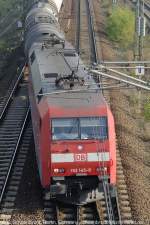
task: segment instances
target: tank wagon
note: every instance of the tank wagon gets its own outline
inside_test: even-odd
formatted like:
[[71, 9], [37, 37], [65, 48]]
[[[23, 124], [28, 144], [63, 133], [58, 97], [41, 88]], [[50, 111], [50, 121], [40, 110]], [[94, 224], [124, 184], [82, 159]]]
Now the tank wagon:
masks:
[[35, 144], [36, 155], [41, 184], [44, 189], [50, 193], [51, 197], [74, 204], [86, 204], [100, 199], [102, 194], [102, 180], [107, 179], [111, 188], [114, 188], [116, 184], [116, 157], [115, 134], [114, 121], [113, 116], [103, 96], [99, 86], [95, 81], [89, 71], [85, 67], [79, 56], [71, 45], [66, 40], [58, 22], [58, 13], [57, 6], [53, 0], [48, 1], [41, 1], [33, 5], [26, 18], [25, 27], [25, 53], [28, 59], [29, 75], [29, 92]]

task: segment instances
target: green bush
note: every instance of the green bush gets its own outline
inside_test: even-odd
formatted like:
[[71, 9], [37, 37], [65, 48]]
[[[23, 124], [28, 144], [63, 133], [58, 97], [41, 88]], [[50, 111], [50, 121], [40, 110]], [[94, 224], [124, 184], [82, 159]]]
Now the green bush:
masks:
[[144, 106], [144, 114], [145, 120], [150, 121], [150, 103], [146, 103]]
[[17, 5], [22, 3], [20, 2], [22, 1], [14, 0], [0, 0], [0, 17], [2, 17], [6, 15], [10, 10], [11, 9], [17, 10], [16, 9]]
[[109, 38], [112, 41], [118, 42], [120, 44], [124, 47], [127, 47], [133, 43], [134, 39], [135, 21], [135, 16], [133, 12], [128, 8], [115, 7], [112, 11], [111, 15], [109, 16], [107, 20], [106, 31]]
[[6, 41], [2, 40], [0, 40], [0, 52], [6, 51], [7, 47], [8, 47]]

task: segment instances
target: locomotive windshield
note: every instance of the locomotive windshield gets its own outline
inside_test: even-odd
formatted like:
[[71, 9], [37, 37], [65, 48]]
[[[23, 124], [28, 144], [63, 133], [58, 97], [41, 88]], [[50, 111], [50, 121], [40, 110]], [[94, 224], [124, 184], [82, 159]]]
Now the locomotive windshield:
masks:
[[104, 140], [108, 138], [107, 123], [107, 117], [88, 117], [84, 118], [73, 118], [53, 119], [52, 122], [52, 139], [55, 140], [84, 140], [97, 139]]

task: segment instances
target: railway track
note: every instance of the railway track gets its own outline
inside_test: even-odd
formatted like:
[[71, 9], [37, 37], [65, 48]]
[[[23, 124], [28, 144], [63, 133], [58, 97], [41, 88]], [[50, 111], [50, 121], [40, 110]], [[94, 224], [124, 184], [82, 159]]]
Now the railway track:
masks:
[[29, 148], [30, 146], [32, 135], [32, 129], [31, 122], [29, 122], [29, 118], [26, 123], [26, 126], [25, 131], [22, 136], [21, 141], [20, 147], [19, 147], [14, 160], [13, 163], [9, 176], [8, 182], [7, 182], [1, 203], [0, 210], [0, 225], [15, 224], [15, 220], [12, 224], [11, 222], [14, 210], [15, 210], [15, 203], [17, 196], [19, 188], [19, 184], [20, 185], [24, 167], [28, 153]]
[[85, 34], [85, 30], [83, 31], [83, 23], [85, 26], [85, 19], [82, 19], [83, 15], [82, 16], [83, 12], [81, 12], [83, 5], [85, 10], [84, 12], [86, 16], [86, 24], [88, 28], [86, 32], [87, 34], [88, 32], [88, 40], [90, 48], [89, 55], [90, 53], [90, 62], [94, 63], [98, 63], [98, 58], [96, 45], [95, 32], [94, 33], [93, 17], [91, 13], [91, 8], [92, 6], [91, 1], [87, 0], [82, 1], [78, 0], [76, 2], [76, 39], [75, 37], [76, 42], [75, 44], [77, 52], [80, 52], [80, 48], [82, 48], [82, 42], [85, 42], [85, 40], [82, 40], [82, 36], [84, 31]]
[[76, 14], [75, 19], [76, 17], [75, 28], [76, 32], [74, 46], [75, 44], [76, 50], [80, 55], [84, 55], [84, 59], [85, 58], [87, 59], [85, 60], [88, 65], [91, 63], [91, 53], [90, 40], [89, 35], [86, 34], [89, 33], [88, 22], [87, 6], [85, 0], [81, 1], [80, 0], [76, 0], [76, 5], [75, 3], [76, 9]]
[[[124, 177], [122, 164], [119, 152], [119, 150], [117, 147], [117, 181], [118, 179], [117, 187], [117, 191], [118, 191], [116, 195], [112, 200], [110, 196], [110, 191], [108, 187], [108, 183], [104, 181], [103, 184], [103, 188], [104, 192], [103, 199], [102, 199], [96, 203], [96, 209], [98, 209], [98, 213], [99, 217], [97, 217], [97, 221], [100, 221], [101, 224], [106, 224], [106, 220], [108, 224], [112, 224], [117, 221], [117, 224], [129, 224], [133, 222], [132, 220], [131, 209], [129, 205], [129, 198], [127, 192], [127, 188], [126, 186]], [[85, 0], [85, 2], [87, 10], [88, 20], [89, 40], [90, 40], [91, 60], [92, 64], [97, 64], [101, 59], [98, 58], [98, 54], [97, 53], [99, 48], [97, 43], [95, 31], [96, 29], [96, 24], [94, 24], [94, 12], [93, 3], [89, 0]], [[77, 14], [77, 35], [79, 40], [81, 35], [80, 30], [79, 32], [81, 25], [81, 15]], [[110, 99], [109, 93], [103, 92], [104, 96], [107, 100], [108, 104]], [[78, 40], [77, 44], [76, 44], [80, 49], [80, 44], [79, 46], [80, 41]], [[80, 1], [78, 1], [78, 5], [77, 8], [80, 9]], [[100, 82], [105, 82], [104, 80], [100, 80]], [[77, 36], [76, 39], [77, 41]]]
[[71, 224], [75, 225], [75, 224], [79, 225], [88, 224], [86, 225], [94, 224], [98, 223], [99, 219], [99, 216], [97, 211], [96, 204], [95, 203], [84, 206], [67, 206], [69, 205], [63, 206], [65, 205], [57, 207], [57, 215], [58, 225], [62, 224], [62, 222], [69, 224]]
[[69, 206], [64, 204], [62, 205], [63, 204], [58, 204], [57, 209], [56, 207], [57, 217], [58, 225], [62, 224], [62, 222], [69, 224], [71, 224], [75, 225], [77, 223], [78, 225], [77, 216], [77, 207], [75, 206]]
[[[4, 97], [1, 97], [0, 102], [0, 121], [2, 120], [4, 115], [5, 115], [7, 109], [11, 101], [15, 91], [17, 87], [23, 76], [24, 68], [25, 68], [23, 65], [23, 69], [22, 67], [20, 75], [15, 77], [10, 85], [6, 94]], [[2, 88], [6, 88], [4, 87], [6, 86], [2, 87]]]
[[[104, 221], [109, 221], [110, 224], [113, 224], [114, 221], [118, 221], [117, 223], [121, 225], [122, 224], [133, 224], [131, 210], [129, 202], [129, 197], [127, 191], [127, 187], [125, 182], [125, 178], [123, 173], [123, 169], [120, 155], [118, 145], [116, 154], [117, 158], [117, 191], [116, 195], [112, 201], [110, 201], [110, 191], [107, 186], [107, 183], [104, 182], [105, 187], [104, 188], [104, 199], [100, 202], [97, 203], [97, 207], [99, 208], [99, 212], [103, 212], [103, 213], [100, 214], [100, 219], [102, 214], [103, 214]], [[110, 105], [110, 93], [108, 92], [103, 92], [103, 94], [109, 105]], [[95, 45], [95, 49], [97, 49], [98, 44], [97, 46], [96, 40], [94, 40]], [[95, 33], [96, 26], [95, 28], [93, 24], [93, 32]], [[105, 82], [107, 81], [103, 78], [100, 82]], [[97, 62], [101, 60], [97, 58]], [[97, 35], [93, 35], [94, 37]], [[101, 51], [101, 49], [98, 50]], [[89, 1], [91, 0], [87, 0]]]
[[[107, 221], [108, 219], [111, 225], [114, 221], [118, 221], [117, 223], [121, 225], [122, 224], [133, 224], [131, 210], [129, 201], [129, 197], [127, 191], [127, 187], [125, 181], [124, 173], [123, 172], [123, 168], [120, 155], [118, 145], [116, 151], [117, 161], [117, 191], [116, 195], [112, 201], [110, 201], [110, 195], [109, 191], [110, 191], [105, 183], [102, 185], [105, 185], [104, 190], [104, 198], [102, 201], [102, 203], [100, 202], [97, 203], [97, 207], [99, 208], [99, 212], [104, 212], [103, 218]], [[110, 93], [104, 91], [103, 94], [109, 105], [111, 104], [110, 101]], [[101, 80], [100, 81], [105, 83], [107, 81], [104, 78]], [[102, 59], [97, 59], [97, 62], [101, 60]], [[94, 29], [94, 25], [93, 28], [93, 32], [95, 32]], [[95, 40], [95, 45], [96, 45], [96, 41]], [[99, 49], [100, 51], [102, 50], [100, 49]], [[94, 47], [97, 48], [96, 46]], [[87, 0], [89, 1], [91, 0]]]
[[44, 224], [55, 224], [60, 225], [64, 224], [75, 225], [84, 225], [84, 224], [88, 225], [93, 224], [101, 224], [99, 221], [99, 215], [97, 209], [96, 203], [89, 204], [84, 206], [80, 206], [70, 205], [59, 203], [51, 200], [49, 196], [44, 195], [44, 205], [45, 219]]
[[22, 174], [24, 165], [28, 151], [31, 137], [32, 135], [32, 129], [30, 124], [29, 126], [29, 103], [27, 93], [27, 84], [21, 81], [23, 70], [15, 83], [15, 84], [9, 94], [2, 111], [1, 110], [0, 129], [0, 224], [10, 224], [11, 214], [12, 214]]
[[90, 16], [87, 17], [88, 21], [89, 37], [90, 41], [91, 53], [91, 61], [93, 64], [97, 64], [98, 62], [98, 57], [96, 43], [95, 35], [94, 26], [92, 11], [92, 7], [93, 3], [89, 0], [86, 0], [87, 14], [88, 15]]
[[77, 26], [76, 31], [76, 36], [75, 41], [76, 39], [75, 43], [76, 41], [75, 46], [76, 46], [76, 50], [79, 54], [80, 50], [80, 37], [79, 39], [80, 35], [81, 21], [81, 16], [80, 11], [81, 9], [80, 4], [80, 0], [76, 0], [76, 28]]
[[92, 204], [83, 206], [79, 206], [77, 209], [77, 213], [78, 223], [76, 223], [81, 225], [85, 224], [90, 225], [91, 223], [96, 224], [100, 223], [99, 222], [99, 216], [96, 205], [95, 203]]

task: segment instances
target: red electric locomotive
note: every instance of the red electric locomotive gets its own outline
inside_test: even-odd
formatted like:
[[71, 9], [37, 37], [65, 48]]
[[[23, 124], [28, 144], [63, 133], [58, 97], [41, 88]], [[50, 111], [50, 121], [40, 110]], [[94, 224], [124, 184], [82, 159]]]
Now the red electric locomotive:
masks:
[[63, 33], [60, 30], [56, 15], [57, 11], [55, 5], [48, 3], [36, 3], [29, 13], [26, 20], [26, 34], [25, 51], [28, 58], [29, 72], [30, 70], [29, 81], [29, 91], [35, 143], [38, 166], [42, 187], [49, 191], [52, 197], [69, 202], [77, 204], [85, 204], [100, 199], [102, 194], [101, 188], [102, 180], [107, 179], [111, 187], [115, 187], [116, 181], [116, 156], [115, 135], [114, 120], [111, 112], [101, 92], [99, 85], [97, 85], [89, 71], [86, 69], [75, 50], [64, 39]]

